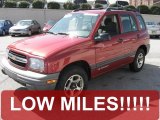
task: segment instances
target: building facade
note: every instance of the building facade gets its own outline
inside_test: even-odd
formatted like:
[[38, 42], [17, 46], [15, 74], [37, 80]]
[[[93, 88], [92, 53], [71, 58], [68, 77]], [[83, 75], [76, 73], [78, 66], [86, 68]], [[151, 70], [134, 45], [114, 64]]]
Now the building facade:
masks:
[[154, 0], [130, 0], [130, 5], [136, 6], [136, 7], [140, 5], [143, 5], [152, 6], [154, 2]]

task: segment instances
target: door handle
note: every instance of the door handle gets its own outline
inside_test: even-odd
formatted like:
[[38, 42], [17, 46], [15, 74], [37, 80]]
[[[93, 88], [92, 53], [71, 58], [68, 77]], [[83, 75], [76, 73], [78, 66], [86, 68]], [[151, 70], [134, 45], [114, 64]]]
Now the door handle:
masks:
[[125, 39], [119, 38], [117, 41], [117, 42], [122, 43], [124, 40]]

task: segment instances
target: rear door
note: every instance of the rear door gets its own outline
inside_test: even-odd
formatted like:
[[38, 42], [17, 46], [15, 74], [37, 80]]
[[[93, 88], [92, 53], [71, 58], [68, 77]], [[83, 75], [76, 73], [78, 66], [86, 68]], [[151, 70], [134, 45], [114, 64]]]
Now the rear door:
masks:
[[143, 18], [140, 14], [137, 14], [136, 17], [137, 17], [137, 21], [139, 28], [139, 30], [137, 34], [137, 41], [135, 45], [134, 43], [133, 49], [136, 50], [137, 50], [140, 45], [144, 44], [144, 41], [149, 39], [148, 31], [147, 30], [146, 25]]
[[14, 26], [13, 25], [11, 21], [9, 20], [7, 20], [7, 27], [8, 33], [10, 28], [10, 27]]
[[35, 23], [36, 22], [32, 21], [32, 32], [37, 32], [37, 28]]
[[7, 19], [4, 24], [5, 26], [5, 31], [8, 33], [10, 27], [10, 23]]
[[35, 30], [37, 33], [40, 27], [37, 21], [34, 20], [35, 28]]
[[133, 15], [128, 13], [129, 14], [122, 14], [121, 13], [120, 18], [122, 29], [122, 36], [121, 36], [123, 40], [124, 53], [126, 56], [127, 57], [134, 56], [136, 51], [135, 51], [134, 47], [137, 42], [137, 41], [139, 37], [138, 25], [134, 16]]

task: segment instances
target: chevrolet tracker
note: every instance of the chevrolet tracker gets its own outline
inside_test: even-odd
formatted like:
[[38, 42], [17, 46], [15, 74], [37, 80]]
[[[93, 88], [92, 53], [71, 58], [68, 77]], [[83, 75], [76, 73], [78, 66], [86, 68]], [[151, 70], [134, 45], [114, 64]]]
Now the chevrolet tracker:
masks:
[[145, 59], [150, 47], [149, 40], [149, 36], [146, 27], [145, 23], [140, 13], [132, 11], [107, 9], [108, 10], [76, 10], [66, 15], [59, 21], [46, 33], [25, 39], [14, 43], [8, 46], [6, 52], [7, 55], [3, 59], [1, 64], [3, 73], [14, 79], [14, 80], [30, 89], [51, 89], [62, 90], [81, 91], [87, 89], [87, 82], [92, 79], [104, 73], [128, 64], [129, 64], [130, 70], [134, 72], [138, 72], [141, 71], [144, 65]]

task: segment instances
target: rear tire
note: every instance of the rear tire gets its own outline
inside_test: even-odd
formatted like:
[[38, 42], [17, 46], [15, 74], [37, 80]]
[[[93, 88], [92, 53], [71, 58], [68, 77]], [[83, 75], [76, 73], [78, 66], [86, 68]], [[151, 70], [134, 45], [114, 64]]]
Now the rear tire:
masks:
[[[56, 90], [64, 90], [65, 92], [66, 95], [71, 96], [76, 96], [80, 95], [82, 91], [87, 89], [88, 83], [88, 76], [85, 70], [82, 68], [78, 66], [72, 66], [67, 68], [61, 73], [61, 74], [58, 82], [56, 86]], [[76, 93], [66, 93], [67, 92], [71, 92], [69, 91], [74, 92]]]
[[136, 72], [137, 72], [141, 71], [144, 65], [145, 59], [145, 53], [143, 49], [139, 49], [136, 54], [134, 59], [133, 64], [132, 62], [129, 66], [131, 71]]

